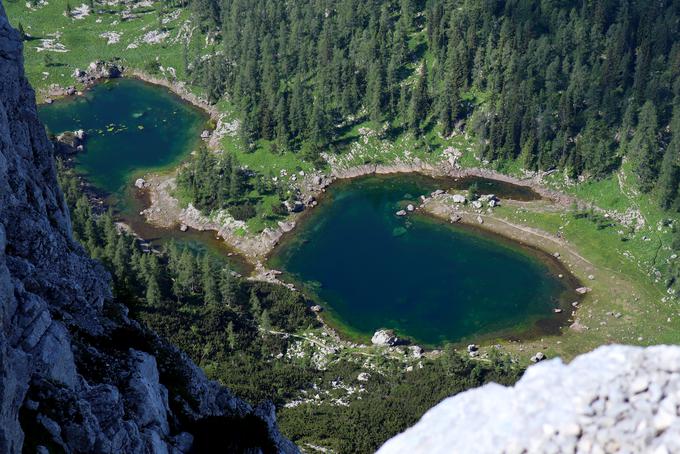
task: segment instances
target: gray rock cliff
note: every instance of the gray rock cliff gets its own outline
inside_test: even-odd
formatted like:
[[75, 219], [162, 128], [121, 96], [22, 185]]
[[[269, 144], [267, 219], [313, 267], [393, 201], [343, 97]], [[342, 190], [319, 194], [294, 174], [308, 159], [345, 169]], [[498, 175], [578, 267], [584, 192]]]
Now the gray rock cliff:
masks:
[[297, 452], [297, 448], [277, 432], [272, 405], [254, 408], [210, 380], [183, 353], [128, 318], [126, 308], [112, 300], [107, 273], [99, 263], [88, 258], [81, 247], [72, 239], [69, 214], [57, 182], [51, 147], [37, 115], [34, 93], [24, 76], [22, 46], [18, 33], [11, 27], [0, 2], [0, 448], [1, 453], [37, 452], [112, 453], [250, 452]]
[[401, 453], [575, 453], [645, 453], [666, 454], [680, 452], [680, 346], [656, 346], [646, 348], [614, 345], [601, 347], [594, 351], [580, 356], [566, 366], [558, 358], [531, 366], [514, 388], [491, 384], [450, 397], [428, 411], [416, 425], [385, 443], [378, 452], [382, 454]]

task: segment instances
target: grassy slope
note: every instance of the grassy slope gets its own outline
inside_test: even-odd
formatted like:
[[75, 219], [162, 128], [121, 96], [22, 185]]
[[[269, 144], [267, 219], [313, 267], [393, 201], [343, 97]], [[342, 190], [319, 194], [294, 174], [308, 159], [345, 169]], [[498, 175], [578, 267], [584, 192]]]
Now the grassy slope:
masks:
[[[583, 321], [591, 328], [580, 335], [567, 330], [564, 336], [518, 347], [511, 344], [507, 347], [527, 354], [540, 349], [569, 356], [607, 342], [643, 343], [678, 342], [680, 321], [672, 302], [664, 301], [663, 283], [658, 281], [653, 272], [667, 261], [669, 256], [670, 232], [668, 228], [657, 228], [660, 221], [668, 216], [656, 207], [649, 197], [637, 195], [628, 169], [624, 166], [620, 173], [605, 180], [568, 186], [556, 174], [548, 181], [550, 185], [609, 210], [624, 212], [629, 208], [639, 209], [647, 221], [645, 228], [633, 235], [617, 233], [621, 226], [598, 230], [594, 223], [586, 219], [576, 219], [569, 213], [530, 213], [501, 208], [496, 212], [511, 221], [539, 228], [554, 234], [560, 228], [571, 244], [599, 270], [595, 280], [589, 281], [582, 271], [574, 270], [578, 277], [594, 289], [585, 302], [581, 313]], [[182, 39], [189, 31], [187, 10], [166, 24], [170, 36], [161, 44], [139, 43], [145, 33], [160, 29], [158, 14], [153, 6], [135, 9], [136, 18], [120, 23], [120, 6], [102, 8], [101, 14], [93, 14], [81, 20], [66, 18], [63, 14], [67, 0], [50, 0], [49, 5], [30, 10], [23, 1], [6, 2], [9, 18], [16, 27], [20, 23], [33, 38], [25, 43], [26, 70], [31, 83], [39, 90], [55, 83], [65, 86], [73, 84], [72, 73], [76, 67], [84, 68], [94, 59], [122, 58], [125, 65], [144, 70], [150, 60], [157, 59], [163, 67], [174, 67], [179, 79], [184, 79]], [[474, 156], [472, 141], [460, 135], [446, 141], [438, 136], [436, 129], [428, 132], [423, 142], [405, 134], [392, 141], [361, 137], [359, 129], [370, 124], [360, 122], [342, 133], [342, 141], [351, 144], [349, 151], [337, 156], [337, 164], [347, 166], [368, 163], [386, 163], [417, 158], [429, 162], [438, 162], [445, 147], [453, 146], [465, 152], [460, 162], [465, 166], [481, 166]], [[225, 136], [221, 147], [236, 154], [243, 164], [266, 175], [280, 176], [283, 169], [290, 175], [301, 170], [310, 171], [312, 166], [294, 153], [272, 154], [268, 143], [261, 143], [256, 152], [246, 152], [236, 137]], [[53, 38], [56, 31], [61, 34], [58, 41], [66, 46], [68, 53], [50, 52], [58, 66], [45, 67], [45, 51], [39, 52], [40, 38]], [[205, 38], [194, 32], [188, 46], [209, 53]], [[238, 117], [227, 100], [218, 103], [219, 110], [229, 119]], [[100, 34], [111, 31], [121, 33], [120, 42], [108, 45]], [[268, 222], [256, 217], [248, 226], [253, 230], [261, 230]], [[519, 172], [517, 163], [504, 163], [501, 170], [511, 173]], [[411, 46], [417, 46], [423, 38], [422, 33], [412, 36]], [[617, 319], [606, 312], [620, 312], [625, 315]], [[468, 97], [483, 101], [483, 94], [472, 94]], [[138, 48], [126, 48], [132, 42], [138, 42]], [[263, 204], [267, 206], [275, 200], [266, 199]], [[168, 12], [162, 17], [176, 17]]]

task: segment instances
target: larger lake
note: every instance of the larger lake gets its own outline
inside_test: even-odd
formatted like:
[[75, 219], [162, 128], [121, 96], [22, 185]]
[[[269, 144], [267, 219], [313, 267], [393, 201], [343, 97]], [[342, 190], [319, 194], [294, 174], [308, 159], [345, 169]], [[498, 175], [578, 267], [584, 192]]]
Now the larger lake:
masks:
[[[487, 336], [513, 336], [554, 332], [564, 320], [564, 315], [555, 315], [554, 308], [568, 306], [568, 299], [574, 297], [572, 284], [558, 277], [558, 265], [546, 255], [501, 238], [460, 226], [453, 226], [422, 215], [396, 216], [395, 212], [419, 197], [447, 183], [425, 177], [399, 175], [384, 177], [367, 177], [333, 185], [323, 202], [279, 248], [269, 262], [287, 273], [284, 277], [296, 282], [325, 305], [327, 319], [346, 333], [364, 339], [380, 328], [390, 328], [423, 344], [434, 345]], [[477, 183], [481, 187], [492, 184], [487, 180]], [[496, 186], [497, 193], [505, 188]], [[520, 191], [517, 196], [528, 196]]]

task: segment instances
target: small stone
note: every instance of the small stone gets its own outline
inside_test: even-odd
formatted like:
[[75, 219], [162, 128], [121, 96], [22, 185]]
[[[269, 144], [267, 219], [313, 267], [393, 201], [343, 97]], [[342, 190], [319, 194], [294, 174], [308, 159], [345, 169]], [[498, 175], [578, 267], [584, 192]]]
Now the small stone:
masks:
[[631, 392], [635, 394], [641, 393], [645, 391], [649, 388], [649, 379], [645, 377], [636, 377], [631, 383], [630, 388]]
[[669, 428], [676, 420], [677, 416], [666, 411], [662, 409], [656, 414], [653, 420], [653, 424], [655, 429], [658, 433], [662, 432]]

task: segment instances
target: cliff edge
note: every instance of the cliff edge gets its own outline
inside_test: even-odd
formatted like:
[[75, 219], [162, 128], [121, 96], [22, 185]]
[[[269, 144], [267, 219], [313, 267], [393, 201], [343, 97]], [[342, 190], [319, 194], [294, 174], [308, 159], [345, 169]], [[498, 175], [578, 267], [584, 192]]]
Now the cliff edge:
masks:
[[247, 450], [270, 452], [297, 452], [297, 448], [277, 432], [272, 405], [254, 408], [210, 380], [184, 354], [128, 318], [126, 308], [112, 300], [108, 275], [99, 263], [88, 258], [82, 248], [72, 239], [69, 214], [57, 182], [51, 147], [37, 113], [34, 93], [24, 76], [22, 44], [18, 33], [11, 27], [0, 2], [0, 434], [0, 452], [165, 453], [204, 452], [209, 448], [231, 453]]
[[385, 443], [377, 453], [383, 454], [400, 453], [563, 453], [646, 452], [658, 454], [680, 452], [680, 346], [635, 347], [625, 346], [605, 346], [578, 357], [567, 366], [558, 359], [542, 362], [529, 368], [520, 381], [513, 388], [490, 384], [446, 399], [426, 413], [416, 425]]

